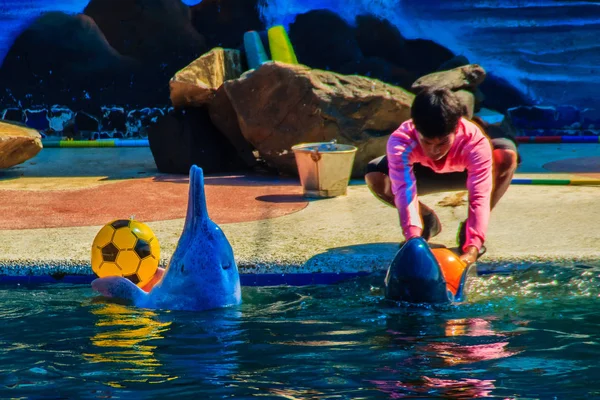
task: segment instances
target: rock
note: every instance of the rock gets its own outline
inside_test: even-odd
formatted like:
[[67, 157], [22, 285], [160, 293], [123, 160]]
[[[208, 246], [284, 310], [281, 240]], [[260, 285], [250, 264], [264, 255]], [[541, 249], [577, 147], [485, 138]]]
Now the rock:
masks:
[[0, 69], [0, 87], [9, 88], [12, 97], [19, 99], [24, 108], [39, 105], [61, 104], [74, 110], [80, 109], [91, 103], [103, 104], [110, 98], [125, 102], [137, 96], [141, 97], [147, 95], [130, 89], [123, 91], [125, 87], [129, 88], [134, 64], [133, 60], [122, 56], [110, 46], [96, 24], [90, 17], [83, 15], [70, 15], [59, 12], [49, 12], [39, 17], [16, 38], [6, 56]]
[[41, 136], [39, 132], [24, 125], [12, 122], [12, 123], [0, 121], [0, 169], [8, 168], [22, 163], [36, 156], [42, 148]]
[[[162, 83], [168, 81], [182, 66], [186, 65], [208, 50], [204, 38], [196, 31], [191, 22], [191, 13], [189, 7], [179, 0], [91, 0], [83, 12], [94, 19], [110, 44], [119, 53], [135, 61], [135, 69], [129, 74], [127, 82], [117, 91], [113, 92], [108, 100], [101, 103], [102, 106], [109, 104], [137, 108], [163, 106], [168, 103], [168, 87]], [[122, 94], [128, 95], [124, 100]]]
[[25, 115], [22, 109], [14, 107], [15, 108], [8, 108], [3, 111], [1, 119], [9, 121], [21, 123], [25, 123]]
[[39, 131], [43, 131], [49, 129], [48, 113], [47, 109], [43, 108], [35, 108], [31, 109], [27, 109], [24, 111], [25, 117], [25, 124], [29, 127]]
[[417, 93], [426, 88], [446, 88], [455, 91], [462, 90], [460, 89], [474, 90], [478, 85], [482, 83], [486, 76], [486, 72], [482, 67], [476, 64], [471, 64], [469, 65], [456, 68], [451, 70], [432, 73], [422, 77], [413, 83], [412, 88], [413, 92]]
[[388, 61], [399, 66], [403, 65], [406, 57], [404, 46], [405, 40], [397, 28], [385, 19], [381, 19], [372, 15], [360, 15], [356, 17], [355, 36], [361, 51], [365, 57], [377, 57]]
[[284, 173], [298, 174], [291, 146], [304, 142], [327, 142], [335, 139], [342, 144], [351, 144], [358, 147], [352, 176], [362, 176], [367, 163], [372, 159], [385, 153], [387, 138], [401, 123], [410, 118], [410, 107], [414, 97], [411, 93], [376, 80], [358, 76], [348, 76], [320, 70], [312, 70], [305, 66], [272, 62], [264, 64], [255, 70], [244, 73], [241, 78], [224, 82], [224, 88], [236, 112], [242, 134], [259, 152], [263, 159]]
[[245, 162], [248, 167], [252, 167], [256, 165], [257, 160], [253, 153], [254, 149], [244, 137], [241, 132], [238, 121], [236, 112], [232, 106], [223, 86], [217, 90], [213, 99], [208, 107], [210, 119], [218, 129], [228, 140], [236, 150], [239, 157]]
[[[406, 74], [418, 77], [431, 73], [439, 69], [441, 65], [450, 65], [454, 62], [462, 62], [464, 58], [457, 57], [448, 49], [430, 40], [417, 39], [411, 40], [406, 40], [397, 28], [387, 20], [371, 15], [356, 16], [356, 26], [355, 33], [360, 49], [365, 57], [376, 57], [384, 59], [409, 73]], [[411, 85], [400, 85], [408, 90]]]
[[337, 72], [347, 75], [359, 75], [380, 80], [403, 88], [408, 89], [418, 76], [413, 73], [390, 62], [384, 59], [376, 57], [368, 57], [357, 61], [346, 64], [340, 67]]
[[126, 125], [126, 131], [125, 136], [130, 137], [144, 137], [148, 136], [148, 127], [158, 121], [158, 119], [165, 115], [163, 110], [159, 108], [153, 108], [148, 107], [138, 110], [132, 110], [127, 114]]
[[533, 105], [532, 99], [511, 84], [503, 78], [499, 77], [492, 73], [488, 73], [485, 80], [483, 82], [478, 88], [485, 94], [485, 99], [482, 103], [482, 106], [491, 109], [497, 110], [505, 114], [509, 108]]
[[75, 131], [77, 135], [81, 132], [98, 132], [100, 129], [100, 122], [98, 118], [89, 114], [88, 112], [78, 111], [75, 117]]
[[587, 129], [600, 129], [600, 110], [596, 109], [589, 109], [589, 108], [581, 111], [582, 128]]
[[110, 44], [121, 54], [142, 61], [149, 61], [158, 66], [163, 64], [165, 69], [170, 70], [169, 77], [182, 65], [185, 65], [207, 50], [205, 39], [196, 31], [192, 24], [190, 8], [179, 0], [91, 0], [83, 12], [92, 18], [99, 27]]
[[200, 57], [176, 73], [169, 83], [170, 91], [170, 96], [173, 106], [178, 107], [200, 106], [210, 103], [217, 90], [226, 80], [238, 78], [242, 74], [241, 55], [240, 51], [231, 49], [215, 48]]
[[102, 107], [101, 110], [102, 115], [101, 122], [101, 130], [116, 133], [120, 133], [121, 137], [127, 131], [126, 124], [127, 116], [124, 109], [121, 107], [112, 106], [114, 107]]
[[512, 122], [516, 128], [525, 129], [556, 129], [581, 128], [581, 118], [579, 109], [571, 106], [560, 106], [556, 107], [552, 106], [522, 106], [508, 109], [508, 114]]
[[299, 62], [313, 68], [336, 71], [345, 64], [361, 60], [363, 56], [355, 36], [354, 29], [335, 13], [327, 10], [314, 10], [297, 16], [295, 20], [289, 27], [289, 36]]
[[48, 113], [49, 125], [50, 129], [55, 132], [62, 132], [68, 124], [70, 124], [75, 114], [72, 110], [67, 107], [57, 105], [53, 105]]
[[113, 138], [110, 133], [106, 132], [96, 132], [92, 134], [92, 138], [93, 140], [104, 139], [109, 139]]
[[191, 165], [195, 164], [202, 168], [206, 174], [213, 173], [228, 172], [246, 169], [245, 163], [238, 156], [236, 151], [223, 135], [211, 123], [206, 106], [192, 108], [176, 109], [170, 113], [157, 119], [148, 129], [148, 137], [151, 150], [158, 169], [164, 173], [188, 174]]
[[437, 71], [445, 71], [471, 64], [470, 63], [469, 60], [463, 55], [458, 55], [443, 63], [438, 67]]
[[439, 67], [456, 56], [448, 49], [431, 40], [419, 39], [413, 39], [411, 40], [406, 40], [404, 46], [404, 58], [403, 63], [399, 65], [408, 69], [421, 76], [435, 72]]
[[248, 31], [253, 30], [258, 31], [265, 30], [265, 25], [261, 20], [257, 6], [258, 0], [203, 0], [198, 4], [191, 7], [192, 23], [196, 30], [203, 35], [209, 48], [216, 47], [241, 48], [243, 43], [243, 34]]
[[454, 93], [459, 99], [461, 103], [465, 107], [466, 113], [467, 118], [471, 119], [474, 114], [475, 102], [475, 98], [474, 94], [466, 90], [460, 90]]
[[[485, 118], [475, 115], [472, 120], [480, 126], [488, 136], [488, 137], [492, 139], [497, 138], [510, 138], [516, 142], [516, 132], [515, 128], [511, 123], [508, 118], [496, 119]], [[519, 163], [520, 161], [520, 154], [519, 156]]]

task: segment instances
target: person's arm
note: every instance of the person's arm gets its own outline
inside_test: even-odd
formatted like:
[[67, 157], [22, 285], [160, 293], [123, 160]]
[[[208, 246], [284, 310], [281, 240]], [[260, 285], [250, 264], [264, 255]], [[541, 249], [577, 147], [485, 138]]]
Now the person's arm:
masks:
[[415, 176], [414, 176], [411, 158], [411, 153], [417, 144], [407, 136], [391, 136], [387, 146], [387, 152], [389, 171], [389, 175], [394, 196], [394, 202], [399, 214], [402, 231], [406, 240], [416, 237], [421, 236], [423, 228], [419, 210]]
[[482, 246], [485, 240], [490, 216], [490, 209], [491, 195], [493, 187], [492, 160], [492, 149], [490, 141], [485, 138], [483, 138], [470, 149], [467, 162], [467, 169], [468, 173], [467, 184], [469, 195], [469, 203], [468, 216], [466, 224], [466, 240], [463, 246], [464, 257], [460, 258], [469, 263], [476, 261], [479, 250]]

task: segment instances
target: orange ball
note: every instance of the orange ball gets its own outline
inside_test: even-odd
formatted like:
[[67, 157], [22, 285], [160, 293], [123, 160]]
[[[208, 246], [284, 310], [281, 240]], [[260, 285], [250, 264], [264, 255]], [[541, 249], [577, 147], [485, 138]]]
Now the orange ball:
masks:
[[463, 261], [459, 259], [457, 255], [447, 248], [436, 248], [431, 250], [439, 264], [447, 284], [447, 287], [455, 296], [459, 288], [466, 265]]

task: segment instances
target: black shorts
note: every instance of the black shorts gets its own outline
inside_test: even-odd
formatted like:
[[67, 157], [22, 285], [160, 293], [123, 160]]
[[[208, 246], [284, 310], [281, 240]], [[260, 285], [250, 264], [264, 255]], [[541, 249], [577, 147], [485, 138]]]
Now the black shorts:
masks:
[[[448, 173], [437, 173], [428, 167], [415, 163], [413, 166], [413, 170], [417, 184], [417, 193], [421, 195], [436, 192], [459, 190], [466, 189], [467, 175], [467, 171]], [[375, 172], [379, 172], [389, 176], [389, 169], [387, 156], [385, 155], [368, 162], [366, 169], [366, 173]], [[499, 137], [490, 139], [494, 149], [500, 149], [511, 150], [518, 154], [517, 146], [514, 140], [507, 137]]]

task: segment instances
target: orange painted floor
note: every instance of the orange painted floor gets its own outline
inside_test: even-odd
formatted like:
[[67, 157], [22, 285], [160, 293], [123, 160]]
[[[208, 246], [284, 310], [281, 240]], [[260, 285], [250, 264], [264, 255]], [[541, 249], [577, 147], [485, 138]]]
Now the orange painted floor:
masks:
[[[121, 180], [92, 187], [67, 190], [0, 190], [0, 229], [15, 229], [48, 228], [99, 225], [104, 224], [114, 219], [134, 217], [144, 222], [185, 218], [187, 207], [189, 181], [187, 177], [162, 175], [148, 178]], [[292, 182], [261, 182], [250, 177], [205, 177], [205, 187], [208, 206], [211, 219], [218, 224], [222, 223], [245, 222], [278, 217], [298, 211], [306, 207], [308, 203], [303, 197], [300, 185]]]

